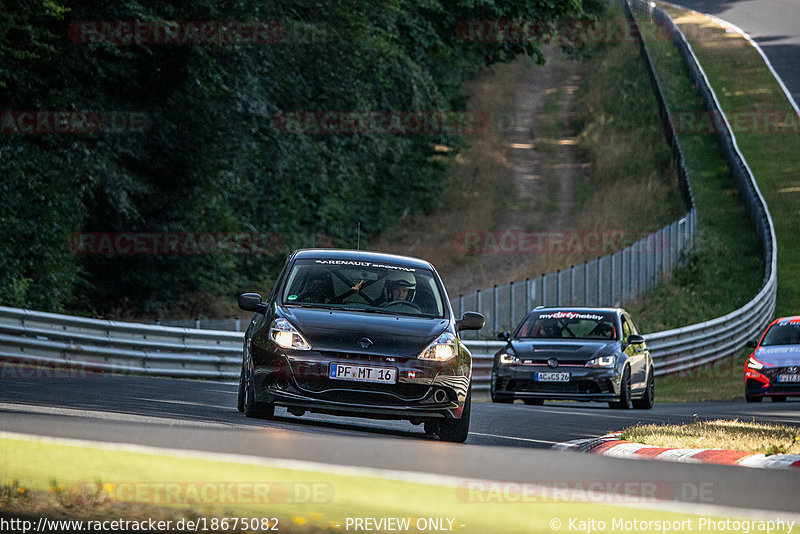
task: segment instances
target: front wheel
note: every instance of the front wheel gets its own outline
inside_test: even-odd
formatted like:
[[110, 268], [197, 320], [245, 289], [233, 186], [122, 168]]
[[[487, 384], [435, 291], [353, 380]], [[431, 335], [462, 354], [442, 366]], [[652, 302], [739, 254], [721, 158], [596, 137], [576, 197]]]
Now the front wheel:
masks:
[[763, 398], [764, 397], [758, 396], [753, 396], [745, 395], [746, 402], [749, 403], [755, 403], [762, 402]]
[[631, 385], [630, 368], [626, 365], [621, 379], [619, 401], [615, 401], [609, 402], [609, 407], [616, 409], [632, 409], [633, 405], [631, 397]]
[[637, 409], [651, 409], [654, 404], [654, 369], [651, 367], [648, 373], [647, 385], [643, 393], [641, 399], [633, 400], [633, 407]]
[[255, 401], [254, 392], [254, 386], [249, 376], [246, 377], [244, 388], [244, 412], [247, 418], [254, 418], [267, 419], [274, 416], [274, 404]]
[[462, 443], [467, 439], [469, 431], [470, 416], [471, 408], [471, 390], [467, 394], [460, 419], [446, 419], [439, 422], [439, 427], [438, 432], [440, 440], [444, 441]]
[[237, 410], [240, 412], [244, 412], [245, 402], [245, 387], [244, 368], [244, 364], [240, 373], [240, 377], [238, 390], [237, 405]]

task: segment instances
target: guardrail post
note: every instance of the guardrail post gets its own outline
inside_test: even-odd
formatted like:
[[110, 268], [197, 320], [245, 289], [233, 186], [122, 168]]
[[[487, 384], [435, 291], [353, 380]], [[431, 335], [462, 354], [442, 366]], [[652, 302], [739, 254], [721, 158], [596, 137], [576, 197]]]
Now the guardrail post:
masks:
[[560, 306], [561, 304], [561, 271], [559, 268], [556, 272], [556, 306]]
[[616, 267], [615, 254], [612, 253], [610, 256], [610, 280], [609, 289], [610, 287], [609, 296], [609, 304], [614, 307], [615, 287], [615, 275]]
[[515, 304], [514, 285], [513, 281], [509, 283], [510, 301], [510, 327], [512, 328], [516, 325], [515, 316]]
[[496, 333], [499, 329], [498, 306], [497, 287], [496, 283], [493, 287], [493, 319], [494, 333]]
[[532, 297], [531, 292], [532, 290], [530, 282], [530, 279], [526, 277], [525, 282], [525, 313], [533, 307], [530, 304]]
[[570, 284], [569, 301], [570, 305], [575, 305], [575, 298], [574, 294], [575, 290], [575, 266], [571, 264], [570, 269]]
[[589, 274], [588, 261], [585, 261], [583, 265], [584, 269], [584, 284], [583, 305], [588, 307], [589, 303], [589, 295], [590, 291], [589, 286]]
[[543, 306], [547, 306], [547, 291], [546, 276], [544, 272], [541, 276], [542, 284], [542, 304]]
[[600, 307], [602, 306], [602, 282], [603, 284], [602, 277], [602, 259], [598, 255], [597, 262], [597, 306]]
[[621, 259], [620, 284], [621, 284], [620, 291], [620, 305], [624, 307], [628, 299], [627, 290], [627, 286], [625, 282], [625, 277], [627, 272], [626, 265], [626, 256], [630, 257], [629, 256], [629, 247], [627, 247], [622, 250]]

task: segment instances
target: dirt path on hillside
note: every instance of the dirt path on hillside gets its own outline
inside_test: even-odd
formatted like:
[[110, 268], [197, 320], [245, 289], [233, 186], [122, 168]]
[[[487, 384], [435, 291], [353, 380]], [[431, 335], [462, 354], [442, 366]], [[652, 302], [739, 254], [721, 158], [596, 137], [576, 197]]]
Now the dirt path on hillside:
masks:
[[539, 275], [560, 259], [527, 252], [524, 243], [516, 242], [521, 232], [561, 231], [572, 228], [578, 182], [587, 165], [581, 158], [574, 139], [573, 119], [577, 90], [584, 64], [564, 58], [558, 49], [545, 49], [546, 65], [534, 66], [527, 57], [482, 74], [467, 86], [471, 109], [486, 110], [493, 119], [490, 131], [478, 138], [472, 138], [470, 148], [457, 156], [454, 171], [456, 182], [445, 196], [452, 200], [444, 210], [430, 216], [409, 218], [370, 246], [374, 249], [422, 257], [432, 262], [442, 276], [451, 297], [492, 286]]

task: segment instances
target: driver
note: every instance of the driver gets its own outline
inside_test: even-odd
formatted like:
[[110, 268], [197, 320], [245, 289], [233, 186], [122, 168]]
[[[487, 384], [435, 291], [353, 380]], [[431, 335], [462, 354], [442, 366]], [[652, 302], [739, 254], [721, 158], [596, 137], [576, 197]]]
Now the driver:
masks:
[[385, 286], [387, 297], [386, 303], [390, 303], [396, 301], [413, 301], [416, 288], [416, 281], [415, 277], [412, 273], [404, 272], [392, 272], [386, 278]]

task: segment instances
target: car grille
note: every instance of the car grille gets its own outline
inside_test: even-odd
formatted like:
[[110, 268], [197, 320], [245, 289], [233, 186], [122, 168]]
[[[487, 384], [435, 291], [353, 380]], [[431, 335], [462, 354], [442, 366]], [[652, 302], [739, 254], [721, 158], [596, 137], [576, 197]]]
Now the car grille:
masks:
[[[559, 366], [579, 366], [583, 367], [586, 363], [586, 359], [575, 359], [557, 358]], [[520, 356], [521, 360], [527, 365], [535, 365], [548, 366], [548, 359], [536, 358], [525, 358], [524, 356]]]
[[[356, 362], [364, 364], [386, 364], [386, 355], [361, 354], [344, 352], [326, 351], [320, 351], [321, 355], [334, 361], [341, 361]], [[395, 361], [398, 363], [405, 363], [410, 358], [394, 357]]]
[[430, 393], [431, 387], [427, 385], [403, 383], [389, 384], [334, 381], [327, 379], [300, 379], [295, 382], [301, 390], [312, 393], [318, 398], [335, 401], [368, 404], [389, 404], [393, 403], [402, 404], [413, 401], [418, 401], [424, 398]]
[[605, 380], [602, 389], [598, 382], [591, 380], [579, 380], [567, 382], [537, 382], [530, 380], [509, 379], [504, 389], [516, 392], [545, 393], [574, 394], [590, 394], [611, 393], [612, 391], [609, 382]]

